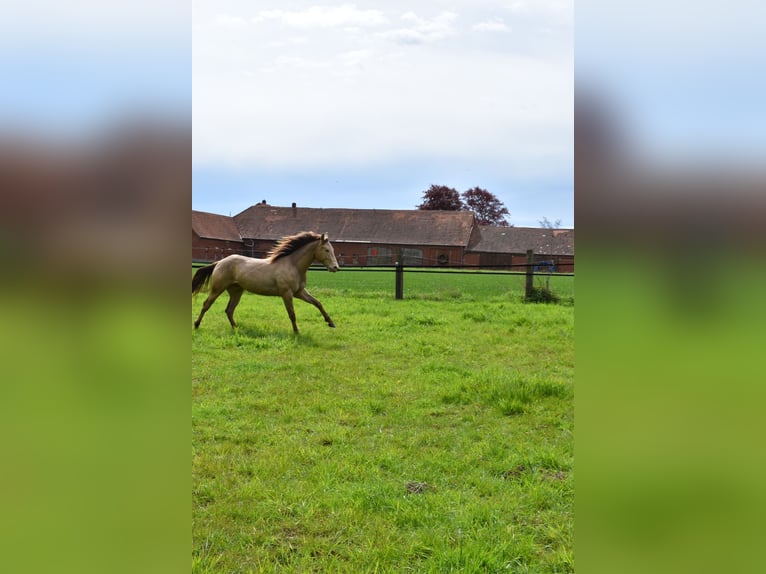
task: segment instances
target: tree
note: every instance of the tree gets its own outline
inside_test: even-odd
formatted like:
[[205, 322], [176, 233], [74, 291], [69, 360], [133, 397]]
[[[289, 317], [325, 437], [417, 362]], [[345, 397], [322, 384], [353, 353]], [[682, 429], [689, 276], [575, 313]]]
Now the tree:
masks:
[[464, 209], [473, 212], [479, 225], [510, 226], [506, 218], [510, 213], [500, 200], [493, 194], [484, 189], [478, 187], [474, 187], [462, 193], [462, 198], [464, 205]]
[[511, 213], [495, 195], [484, 189], [477, 187], [472, 188], [460, 194], [456, 189], [445, 186], [432, 185], [423, 195], [423, 201], [417, 209], [428, 210], [468, 211], [473, 212], [479, 225], [511, 226], [506, 217]]
[[453, 188], [440, 185], [431, 185], [429, 189], [423, 193], [423, 202], [416, 207], [421, 210], [443, 210], [458, 211], [464, 208], [459, 192]]
[[556, 229], [560, 228], [561, 224], [561, 219], [557, 219], [554, 223], [550, 222], [544, 215], [543, 219], [539, 221], [541, 228], [550, 229]]

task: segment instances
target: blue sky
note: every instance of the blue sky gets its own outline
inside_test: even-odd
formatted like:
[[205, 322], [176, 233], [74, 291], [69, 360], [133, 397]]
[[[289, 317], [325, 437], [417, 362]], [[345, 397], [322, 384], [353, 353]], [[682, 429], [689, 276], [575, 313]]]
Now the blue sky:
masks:
[[394, 209], [413, 209], [431, 184], [447, 185], [462, 191], [477, 185], [494, 193], [510, 209], [512, 225], [536, 226], [542, 217], [573, 227], [573, 5], [571, 1], [506, 2], [488, 1], [290, 2], [289, 7], [278, 1], [200, 0], [193, 4], [193, 209], [234, 214], [264, 199], [275, 205]]
[[755, 161], [761, 165], [766, 145], [766, 76], [762, 71], [766, 48], [763, 38], [763, 27], [766, 20], [766, 4], [757, 0], [734, 0], [730, 2], [703, 2], [684, 0], [668, 2], [628, 0], [613, 2], [609, 0], [577, 0], [576, 82], [600, 93], [618, 115], [622, 129], [630, 135], [631, 152], [655, 165], [675, 164], [748, 163]]
[[147, 113], [166, 119], [189, 121], [191, 116], [191, 17], [187, 0], [136, 0], [132, 2], [104, 2], [97, 0], [79, 0], [63, 3], [56, 0], [30, 0], [6, 5], [0, 20], [0, 75], [3, 79], [3, 88], [0, 92], [0, 130], [41, 135], [86, 136], [135, 113]]
[[[195, 194], [193, 204], [194, 209], [234, 215], [253, 204], [265, 199], [269, 204], [286, 206], [293, 202], [306, 207], [351, 207], [369, 209], [414, 209], [431, 183], [446, 182], [460, 191], [473, 187], [477, 177], [481, 177], [480, 186], [490, 190], [516, 190], [505, 194], [504, 202], [509, 206], [511, 197], [514, 201], [511, 222], [517, 225], [537, 226], [539, 220], [546, 217], [551, 221], [564, 218], [563, 214], [571, 214], [572, 191], [570, 178], [564, 175], [559, 182], [550, 177], [525, 180], [502, 179], [503, 174], [481, 171], [474, 166], [432, 164], [425, 161], [407, 163], [403, 161], [395, 166], [362, 166], [357, 169], [322, 170], [317, 168], [301, 171], [231, 169], [221, 170], [194, 169]], [[441, 181], [433, 177], [436, 172], [442, 175]], [[206, 194], [198, 193], [198, 189], [211, 191]], [[565, 204], [560, 210], [556, 204]]]

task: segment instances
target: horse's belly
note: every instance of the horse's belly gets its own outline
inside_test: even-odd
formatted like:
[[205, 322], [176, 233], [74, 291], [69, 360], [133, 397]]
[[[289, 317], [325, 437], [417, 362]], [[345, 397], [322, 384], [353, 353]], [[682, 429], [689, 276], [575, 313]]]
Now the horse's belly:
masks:
[[277, 296], [281, 294], [279, 289], [275, 283], [271, 283], [263, 286], [261, 288], [254, 291], [255, 293], [268, 296]]
[[249, 281], [247, 285], [242, 285], [248, 290], [257, 294], [273, 296], [279, 295], [279, 289], [277, 283], [273, 279], [263, 278], [256, 278]]
[[240, 280], [240, 285], [249, 291], [257, 294], [269, 296], [280, 296], [283, 290], [280, 286], [275, 277], [261, 276], [252, 273], [251, 275]]
[[300, 278], [297, 274], [287, 272], [279, 267], [261, 262], [258, 260], [250, 263], [244, 271], [237, 276], [237, 281], [241, 286], [247, 290], [257, 294], [272, 296], [280, 296], [284, 293], [289, 291], [296, 292], [299, 287]]

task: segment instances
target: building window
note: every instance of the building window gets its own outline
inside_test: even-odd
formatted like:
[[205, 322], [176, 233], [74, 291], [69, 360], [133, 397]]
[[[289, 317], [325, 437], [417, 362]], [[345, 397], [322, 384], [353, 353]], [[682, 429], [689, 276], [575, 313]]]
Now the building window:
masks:
[[423, 261], [423, 253], [422, 249], [410, 248], [401, 248], [401, 264], [406, 265], [415, 266], [422, 265]]
[[367, 265], [387, 265], [393, 263], [391, 253], [391, 249], [386, 247], [369, 247], [368, 252]]

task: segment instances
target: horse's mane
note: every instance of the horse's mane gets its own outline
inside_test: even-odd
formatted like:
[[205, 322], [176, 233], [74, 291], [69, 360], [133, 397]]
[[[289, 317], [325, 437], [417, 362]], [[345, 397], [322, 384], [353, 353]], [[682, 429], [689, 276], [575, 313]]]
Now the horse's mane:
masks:
[[284, 237], [278, 241], [276, 245], [267, 254], [268, 259], [273, 261], [293, 253], [302, 247], [312, 242], [320, 240], [323, 237], [315, 232], [305, 231], [294, 235]]

